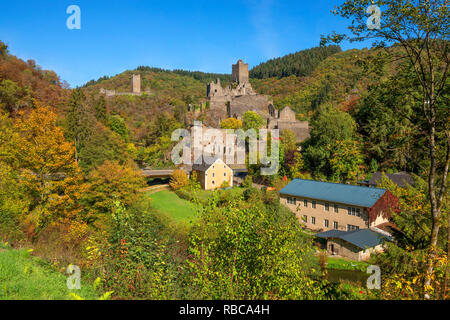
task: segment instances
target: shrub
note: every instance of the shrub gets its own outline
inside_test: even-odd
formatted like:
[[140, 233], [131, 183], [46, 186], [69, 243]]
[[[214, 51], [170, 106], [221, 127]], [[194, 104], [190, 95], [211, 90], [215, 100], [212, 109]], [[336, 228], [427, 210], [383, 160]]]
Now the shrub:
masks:
[[173, 190], [177, 190], [189, 184], [189, 180], [186, 173], [182, 170], [180, 169], [176, 169], [178, 170], [174, 170], [170, 179], [169, 185]]

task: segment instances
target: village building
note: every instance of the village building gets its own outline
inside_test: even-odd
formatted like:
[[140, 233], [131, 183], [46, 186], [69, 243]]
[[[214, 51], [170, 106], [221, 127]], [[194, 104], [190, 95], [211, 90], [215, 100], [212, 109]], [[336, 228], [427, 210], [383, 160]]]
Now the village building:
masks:
[[[408, 186], [414, 186], [414, 179], [411, 175], [406, 172], [397, 172], [395, 173], [389, 174], [385, 174], [388, 178], [398, 186], [404, 188]], [[383, 174], [385, 173], [382, 172], [374, 172], [370, 180], [366, 180], [358, 181], [358, 184], [369, 187], [375, 187], [381, 182]]]
[[280, 191], [280, 202], [291, 210], [298, 218], [302, 220], [306, 228], [319, 232], [323, 231], [332, 230], [350, 231], [368, 228], [389, 223], [391, 216], [391, 210], [398, 211], [398, 199], [394, 196], [386, 189], [374, 188], [344, 184], [298, 179], [294, 179]]
[[316, 234], [315, 237], [318, 238], [322, 249], [326, 249], [329, 255], [334, 255], [343, 257], [358, 261], [364, 261], [370, 258], [370, 254], [377, 252], [384, 252], [384, 242], [394, 240], [389, 235], [384, 233], [375, 231], [367, 228], [363, 229], [350, 231], [330, 230]]
[[233, 187], [233, 170], [225, 163], [221, 159], [217, 159], [211, 164], [204, 163], [200, 164], [194, 164], [192, 167], [192, 173], [196, 172], [195, 173], [199, 182], [204, 190], [212, 190], [224, 187], [225, 185], [229, 187]]

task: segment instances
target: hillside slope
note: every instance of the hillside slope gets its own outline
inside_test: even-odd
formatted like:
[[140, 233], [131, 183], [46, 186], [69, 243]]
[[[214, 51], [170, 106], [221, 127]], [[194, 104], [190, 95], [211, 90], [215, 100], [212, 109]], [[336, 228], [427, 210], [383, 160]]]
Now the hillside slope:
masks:
[[57, 108], [61, 108], [67, 101], [69, 93], [66, 89], [68, 84], [61, 80], [55, 72], [50, 70], [44, 70], [33, 60], [24, 61], [9, 53], [8, 48], [1, 40], [0, 43], [0, 111], [5, 111], [10, 113], [14, 113], [22, 109], [31, 107], [37, 103]]
[[72, 298], [70, 294], [75, 293], [79, 296], [85, 299], [96, 299], [97, 295], [91, 283], [82, 280], [80, 290], [69, 290], [66, 284], [67, 276], [51, 268], [48, 262], [30, 255], [30, 251], [25, 249], [16, 250], [0, 244], [0, 300], [66, 300]]

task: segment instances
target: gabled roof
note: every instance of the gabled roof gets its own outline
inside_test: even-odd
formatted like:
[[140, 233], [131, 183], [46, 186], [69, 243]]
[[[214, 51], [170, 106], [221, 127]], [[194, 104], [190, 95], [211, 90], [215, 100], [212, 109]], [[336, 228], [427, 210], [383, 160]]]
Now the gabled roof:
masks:
[[[203, 163], [201, 164], [195, 164], [192, 166], [192, 170], [203, 171], [207, 171], [210, 167], [218, 162], [218, 163], [226, 165], [226, 164], [222, 159], [218, 158], [214, 160], [214, 162], [209, 164], [203, 161]], [[228, 164], [227, 166], [229, 167]]]
[[[409, 185], [413, 186], [414, 184], [414, 179], [412, 176], [405, 172], [399, 172], [391, 174], [386, 174], [387, 177], [400, 187], [406, 187]], [[370, 185], [376, 186], [378, 182], [381, 182], [383, 172], [375, 172], [372, 176], [372, 177], [368, 183]]]
[[385, 189], [377, 188], [369, 188], [361, 186], [317, 181], [300, 179], [294, 179], [280, 191], [280, 194], [290, 195], [307, 198], [321, 200], [358, 206], [367, 208], [371, 208], [376, 202], [386, 191]]
[[392, 238], [382, 234], [374, 231], [370, 229], [362, 229], [358, 230], [350, 231], [331, 230], [324, 232], [319, 233], [314, 236], [324, 238], [336, 238], [341, 239], [358, 247], [364, 249], [374, 247], [386, 241], [392, 241]]

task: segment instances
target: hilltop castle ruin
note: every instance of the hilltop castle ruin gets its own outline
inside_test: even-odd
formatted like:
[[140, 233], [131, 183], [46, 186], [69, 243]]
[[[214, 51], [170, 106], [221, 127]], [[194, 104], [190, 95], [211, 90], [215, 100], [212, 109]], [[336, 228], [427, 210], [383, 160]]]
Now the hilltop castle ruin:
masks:
[[280, 111], [276, 110], [273, 104], [273, 100], [265, 95], [259, 94], [253, 89], [249, 80], [249, 72], [248, 65], [239, 59], [237, 63], [232, 65], [232, 82], [227, 87], [223, 88], [219, 79], [207, 85], [207, 96], [210, 106], [209, 110], [211, 121], [214, 126], [219, 127], [222, 120], [231, 117], [241, 119], [246, 111], [253, 111], [259, 114], [262, 118], [266, 120], [268, 129], [278, 129], [281, 131], [288, 129], [292, 130], [296, 137], [298, 143], [309, 137], [309, 124], [305, 121], [298, 121], [295, 116], [295, 112], [287, 106]]
[[141, 75], [139, 74], [132, 74], [131, 81], [131, 92], [116, 92], [116, 90], [109, 90], [102, 88], [100, 89], [100, 93], [106, 95], [107, 97], [119, 95], [142, 95], [141, 88]]

